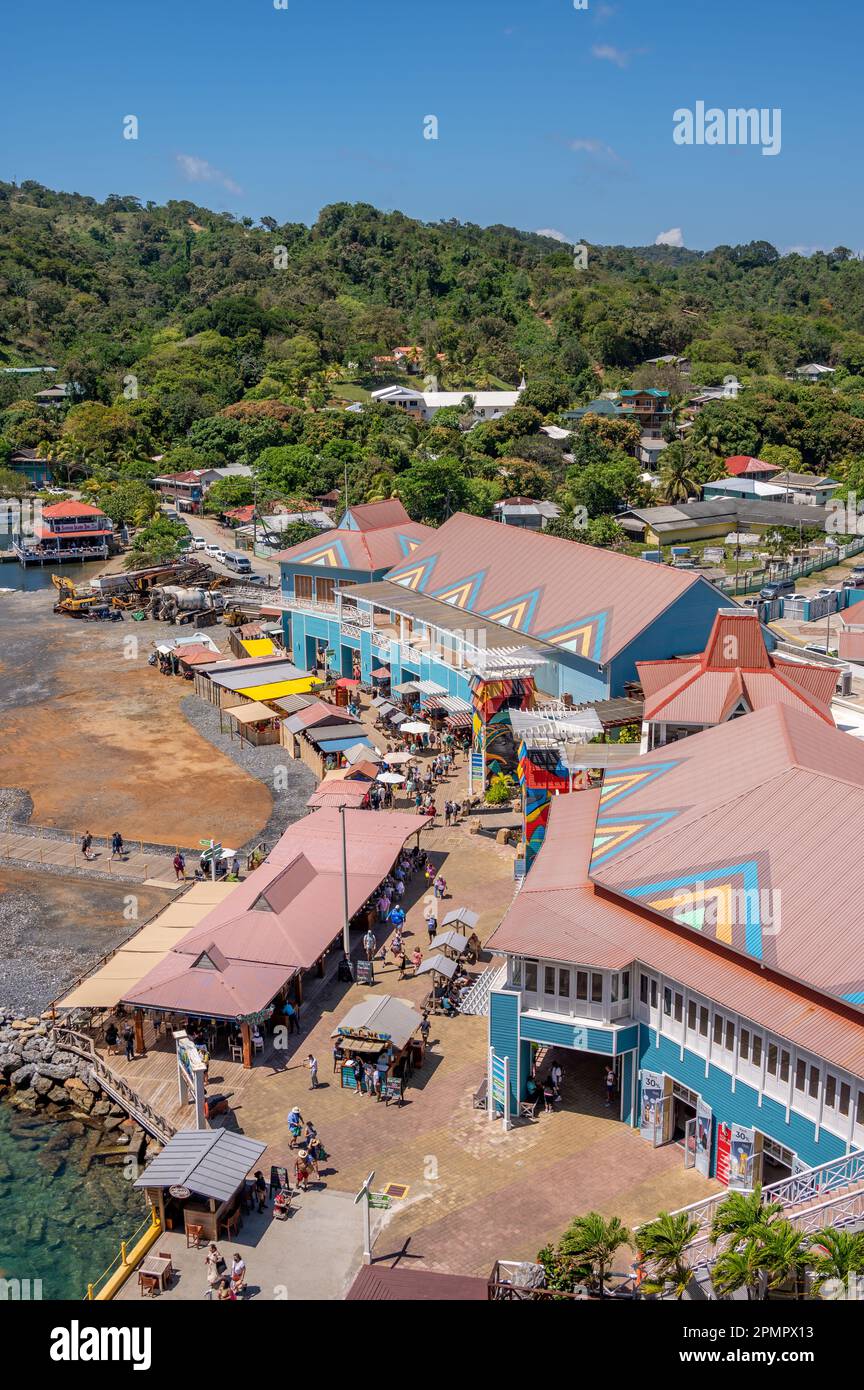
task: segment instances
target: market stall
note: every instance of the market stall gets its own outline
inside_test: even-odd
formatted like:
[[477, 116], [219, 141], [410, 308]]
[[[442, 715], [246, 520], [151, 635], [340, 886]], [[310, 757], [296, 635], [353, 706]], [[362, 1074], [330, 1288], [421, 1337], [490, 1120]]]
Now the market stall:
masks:
[[182, 1230], [197, 1243], [216, 1241], [235, 1230], [241, 1219], [241, 1202], [247, 1176], [259, 1161], [267, 1146], [246, 1136], [220, 1129], [216, 1130], [185, 1130], [175, 1134], [134, 1183], [135, 1188], [144, 1189], [149, 1205], [157, 1210], [163, 1230]]
[[378, 1075], [374, 1090], [384, 1099], [401, 1099], [405, 1079], [422, 1060], [423, 1045], [418, 1033], [422, 1020], [421, 1014], [404, 1000], [386, 995], [362, 1001], [351, 1009], [334, 1032], [334, 1064], [339, 1072], [341, 1088], [346, 1089], [369, 1088], [368, 1066]]

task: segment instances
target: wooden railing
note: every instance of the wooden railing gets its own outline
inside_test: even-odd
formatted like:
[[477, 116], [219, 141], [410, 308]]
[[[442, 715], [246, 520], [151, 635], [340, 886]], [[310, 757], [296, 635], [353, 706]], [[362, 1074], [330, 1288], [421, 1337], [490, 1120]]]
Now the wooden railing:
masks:
[[103, 1090], [113, 1098], [140, 1125], [162, 1143], [166, 1143], [177, 1131], [164, 1116], [155, 1110], [99, 1056], [92, 1041], [89, 1037], [63, 1025], [56, 1025], [53, 1030], [56, 1041], [63, 1049], [85, 1058], [89, 1063]]

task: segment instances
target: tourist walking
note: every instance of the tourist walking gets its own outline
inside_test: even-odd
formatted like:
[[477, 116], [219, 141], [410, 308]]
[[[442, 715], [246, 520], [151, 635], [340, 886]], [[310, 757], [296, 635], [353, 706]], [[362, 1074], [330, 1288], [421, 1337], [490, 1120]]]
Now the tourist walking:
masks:
[[307, 1063], [310, 1073], [310, 1089], [317, 1089], [319, 1084], [318, 1079], [318, 1062], [316, 1057], [311, 1053], [307, 1057]]
[[297, 1009], [290, 1000], [286, 1000], [283, 1009], [283, 1014], [286, 1020], [289, 1033], [299, 1032], [299, 1017]]
[[254, 1183], [253, 1194], [258, 1206], [258, 1212], [261, 1213], [266, 1209], [267, 1185], [262, 1170], [256, 1170]]
[[231, 1287], [235, 1297], [239, 1297], [246, 1293], [246, 1267], [245, 1262], [239, 1252], [235, 1252], [232, 1262], [231, 1273]]
[[175, 876], [178, 881], [185, 880], [185, 858], [179, 849], [173, 858], [173, 865], [175, 872]]
[[134, 1031], [131, 1024], [128, 1021], [123, 1028], [122, 1035], [124, 1042], [126, 1059], [130, 1061], [134, 1060], [135, 1052], [135, 1044]]
[[363, 945], [366, 955], [367, 961], [373, 962], [376, 949], [377, 949], [377, 940], [370, 926], [364, 935], [363, 940]]
[[89, 861], [94, 858], [91, 850], [92, 844], [92, 836], [88, 830], [81, 839], [81, 851], [85, 860]]
[[552, 1112], [554, 1100], [554, 1086], [550, 1073], [543, 1082], [543, 1089], [544, 1111], [547, 1113]]
[[444, 876], [440, 874], [434, 879], [433, 886], [433, 891], [436, 898], [442, 899], [446, 896], [447, 886]]
[[424, 917], [426, 924], [430, 947], [437, 932], [437, 915], [434, 903], [430, 903], [424, 910]]
[[111, 858], [120, 857], [122, 860], [124, 847], [121, 833], [115, 831], [112, 836], [111, 844], [112, 848], [111, 853]]
[[295, 1105], [288, 1114], [287, 1123], [291, 1137], [289, 1147], [293, 1149], [297, 1146], [302, 1131], [303, 1121], [299, 1107]]
[[610, 1107], [613, 1102], [617, 1082], [615, 1070], [610, 1066], [605, 1066], [605, 1088], [606, 1096], [605, 1103], [606, 1107]]
[[556, 1061], [553, 1065], [551, 1071], [551, 1076], [555, 1092], [555, 1098], [558, 1102], [561, 1097], [561, 1089], [563, 1081], [563, 1071], [560, 1063]]
[[209, 1288], [207, 1296], [212, 1296], [212, 1292], [216, 1289], [226, 1268], [225, 1262], [215, 1243], [211, 1243], [205, 1257], [205, 1264]]

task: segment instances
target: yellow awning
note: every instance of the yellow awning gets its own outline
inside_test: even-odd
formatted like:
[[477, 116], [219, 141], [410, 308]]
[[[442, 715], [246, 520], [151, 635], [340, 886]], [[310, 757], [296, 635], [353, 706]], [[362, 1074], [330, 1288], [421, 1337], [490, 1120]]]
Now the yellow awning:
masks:
[[250, 639], [241, 639], [241, 645], [251, 657], [256, 657], [267, 656], [276, 654], [277, 649], [270, 638]]
[[319, 678], [312, 676], [305, 676], [297, 679], [264, 686], [259, 686], [240, 689], [237, 693], [250, 699], [260, 701], [278, 699], [290, 694], [307, 692], [323, 684]]

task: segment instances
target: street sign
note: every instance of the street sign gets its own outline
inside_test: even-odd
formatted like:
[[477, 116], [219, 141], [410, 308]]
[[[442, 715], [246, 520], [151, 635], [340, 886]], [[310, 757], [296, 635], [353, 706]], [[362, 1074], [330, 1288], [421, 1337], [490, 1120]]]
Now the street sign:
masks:
[[370, 1208], [388, 1210], [391, 1204], [390, 1199], [386, 1194], [370, 1192], [368, 1198], [368, 1203]]

